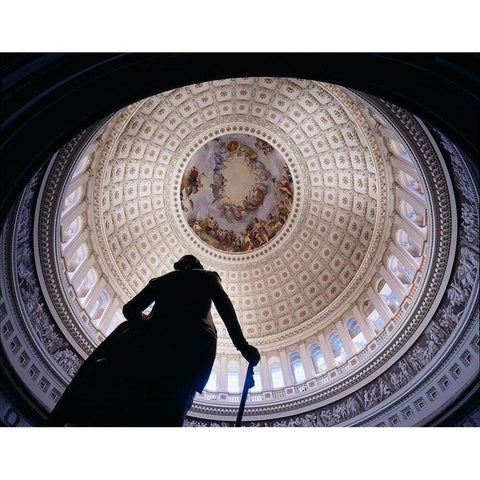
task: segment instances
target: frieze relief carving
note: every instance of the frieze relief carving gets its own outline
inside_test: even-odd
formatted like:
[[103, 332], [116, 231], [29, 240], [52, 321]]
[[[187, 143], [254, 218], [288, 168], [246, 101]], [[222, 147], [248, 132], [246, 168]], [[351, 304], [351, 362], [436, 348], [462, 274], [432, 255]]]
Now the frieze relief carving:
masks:
[[12, 305], [17, 305], [18, 317], [16, 321], [20, 323], [26, 331], [30, 332], [39, 350], [38, 354], [40, 358], [47, 354], [47, 364], [54, 365], [69, 377], [73, 377], [82, 362], [78, 355], [73, 351], [69, 343], [55, 323], [45, 302], [37, 276], [33, 250], [33, 224], [36, 196], [43, 171], [39, 171], [27, 186], [24, 192], [22, 200], [18, 206], [15, 227], [10, 240], [14, 243], [10, 246], [15, 267], [11, 279], [16, 295], [12, 295], [7, 301]]

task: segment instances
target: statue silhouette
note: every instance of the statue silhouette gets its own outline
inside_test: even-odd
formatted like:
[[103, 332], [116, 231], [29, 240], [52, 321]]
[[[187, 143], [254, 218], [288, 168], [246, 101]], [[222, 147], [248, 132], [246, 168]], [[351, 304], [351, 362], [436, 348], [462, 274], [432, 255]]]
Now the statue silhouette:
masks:
[[[197, 258], [187, 254], [174, 264], [174, 271], [150, 281], [144, 289], [123, 307], [123, 313], [127, 321], [122, 323], [102, 342], [81, 367], [48, 419], [49, 426], [182, 426], [187, 412], [191, 406], [196, 392], [201, 392], [207, 383], [216, 355], [216, 331], [210, 312], [212, 300], [235, 346], [250, 364], [255, 365], [261, 360], [258, 350], [247, 342], [241, 330], [233, 305], [221, 285], [220, 278], [216, 272], [205, 270]], [[142, 312], [153, 303], [153, 308], [147, 317]]]

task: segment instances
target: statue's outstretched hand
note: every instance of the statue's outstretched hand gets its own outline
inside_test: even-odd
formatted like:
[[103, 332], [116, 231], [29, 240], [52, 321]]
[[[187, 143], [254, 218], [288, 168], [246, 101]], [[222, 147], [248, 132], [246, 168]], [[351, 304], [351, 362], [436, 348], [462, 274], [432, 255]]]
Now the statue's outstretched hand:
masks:
[[248, 344], [240, 350], [242, 355], [250, 364], [257, 365], [260, 360], [260, 354], [257, 348], [251, 345]]

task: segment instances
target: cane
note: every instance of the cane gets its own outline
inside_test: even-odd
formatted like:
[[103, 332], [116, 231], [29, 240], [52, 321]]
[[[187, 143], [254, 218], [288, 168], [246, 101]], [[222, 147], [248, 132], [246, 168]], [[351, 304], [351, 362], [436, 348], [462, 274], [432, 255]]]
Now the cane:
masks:
[[235, 427], [240, 427], [243, 414], [245, 406], [248, 390], [255, 385], [253, 374], [254, 365], [251, 363], [249, 363], [246, 375], [240, 403], [239, 409], [235, 425]]

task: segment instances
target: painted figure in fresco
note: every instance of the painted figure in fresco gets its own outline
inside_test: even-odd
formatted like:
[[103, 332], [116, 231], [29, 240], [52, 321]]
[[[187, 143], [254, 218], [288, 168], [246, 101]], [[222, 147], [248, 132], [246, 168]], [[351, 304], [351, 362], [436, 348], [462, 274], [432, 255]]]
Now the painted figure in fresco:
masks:
[[217, 208], [219, 212], [220, 217], [225, 218], [230, 221], [240, 221], [243, 215], [242, 212], [242, 208], [227, 202], [221, 202]]
[[225, 166], [223, 162], [224, 156], [222, 155], [217, 151], [214, 155], [213, 157], [214, 163], [214, 172], [220, 172], [223, 168], [224, 170]]
[[241, 251], [248, 251], [252, 249], [253, 248], [253, 244], [248, 234], [246, 232], [246, 234], [241, 236], [240, 238], [241, 244]]
[[202, 187], [201, 178], [203, 174], [198, 170], [196, 166], [193, 166], [192, 169], [187, 171], [184, 176], [182, 180], [181, 187], [181, 193], [183, 199], [184, 193], [187, 199], [197, 192]]
[[[220, 185], [217, 185], [217, 183], [211, 183], [210, 186], [212, 193], [214, 199], [212, 203], [214, 203], [222, 198], [223, 198], [223, 196], [221, 192], [221, 182], [223, 177], [222, 177], [218, 180], [220, 180]], [[215, 173], [214, 175], [214, 180], [215, 178]]]
[[245, 197], [243, 204], [245, 211], [250, 212], [256, 210], [263, 205], [264, 200], [267, 192], [267, 187], [263, 184], [258, 184], [251, 190], [249, 196]]
[[217, 234], [218, 224], [216, 220], [215, 220], [213, 216], [209, 216], [206, 220], [206, 226], [205, 231], [206, 233], [214, 238], [216, 238]]
[[218, 247], [224, 251], [233, 252], [235, 249], [236, 237], [234, 233], [230, 231], [228, 231], [222, 230], [220, 235], [219, 236], [219, 240]]
[[[123, 307], [123, 313], [127, 321], [120, 324], [91, 355], [82, 366], [50, 416], [50, 426], [62, 426], [68, 423], [80, 426], [182, 426], [196, 392], [202, 392], [208, 380], [216, 354], [216, 329], [211, 316], [210, 309], [213, 302], [235, 346], [249, 363], [257, 364], [261, 358], [258, 350], [247, 342], [241, 330], [233, 305], [222, 287], [219, 275], [215, 272], [205, 270], [197, 258], [187, 254], [174, 264], [174, 271], [150, 281], [147, 286]], [[153, 308], [147, 317], [142, 312], [153, 303]]]
[[194, 165], [189, 173], [188, 178], [189, 194], [189, 196], [197, 192], [200, 187], [201, 187], [200, 178], [200, 173], [196, 167]]
[[264, 155], [266, 155], [271, 152], [273, 151], [273, 146], [272, 146], [268, 143], [267, 142], [262, 140], [259, 138], [257, 138], [255, 143], [255, 147], [263, 152]]
[[267, 223], [263, 220], [256, 218], [255, 217], [253, 225], [252, 232], [252, 233], [259, 243], [261, 244], [264, 242], [268, 242], [269, 238], [268, 233], [265, 227]]
[[287, 177], [289, 176], [284, 175], [281, 180], [277, 183], [277, 187], [278, 189], [281, 193], [285, 193], [288, 197], [292, 197], [293, 195], [291, 180]]
[[234, 152], [238, 149], [239, 145], [239, 143], [235, 140], [228, 142], [227, 146], [227, 150], [230, 152]]
[[257, 152], [250, 147], [246, 145], [242, 145], [238, 150], [239, 154], [244, 156], [245, 160], [248, 162], [252, 169], [255, 164], [256, 159], [257, 161], [258, 156]]
[[196, 235], [200, 235], [200, 233], [202, 230], [202, 228], [198, 220], [195, 220], [194, 225], [193, 223], [192, 228], [194, 232]]

